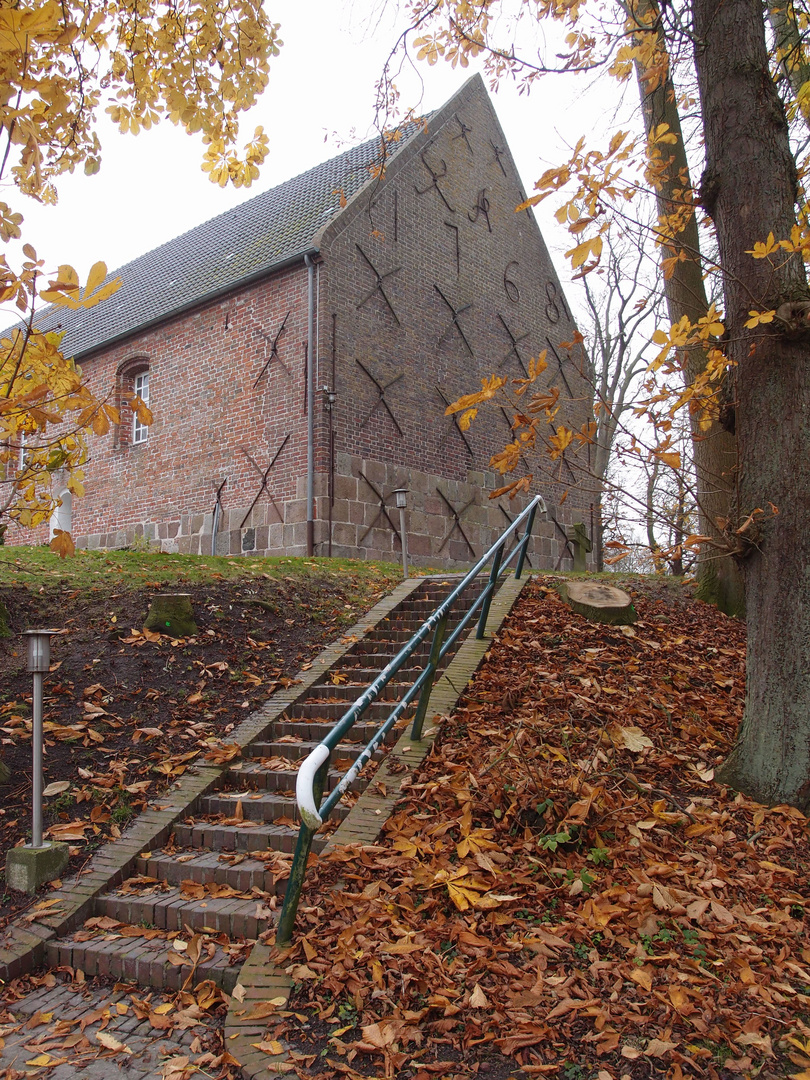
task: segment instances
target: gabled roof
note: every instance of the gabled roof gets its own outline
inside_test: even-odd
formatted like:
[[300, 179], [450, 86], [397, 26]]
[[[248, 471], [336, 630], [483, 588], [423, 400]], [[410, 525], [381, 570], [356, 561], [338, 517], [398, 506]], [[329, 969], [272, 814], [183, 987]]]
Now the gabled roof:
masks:
[[[123, 284], [113, 296], [93, 309], [74, 311], [53, 306], [43, 310], [36, 323], [40, 330], [64, 329], [63, 351], [77, 357], [240, 285], [254, 280], [313, 251], [313, 238], [340, 212], [341, 194], [349, 201], [371, 178], [371, 167], [380, 160], [380, 141], [378, 137], [349, 150], [216, 217], [112, 272], [107, 279], [121, 276]], [[393, 150], [394, 154], [421, 127], [413, 123]]]

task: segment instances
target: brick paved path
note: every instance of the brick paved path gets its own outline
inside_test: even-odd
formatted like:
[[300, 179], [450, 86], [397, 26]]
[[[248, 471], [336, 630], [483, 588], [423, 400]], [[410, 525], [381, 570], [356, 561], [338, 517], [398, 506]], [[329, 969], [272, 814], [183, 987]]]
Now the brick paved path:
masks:
[[[58, 982], [54, 987], [41, 987], [10, 1007], [15, 1022], [0, 1026], [0, 1040], [4, 1041], [0, 1054], [0, 1076], [6, 1075], [5, 1070], [13, 1070], [24, 1076], [47, 1076], [48, 1080], [162, 1080], [173, 1064], [177, 1076], [182, 1058], [190, 1062], [199, 1057], [210, 1030], [210, 1020], [205, 1016], [185, 1027], [179, 1026], [172, 1032], [157, 1032], [139, 1008], [140, 1018], [128, 992], [77, 986], [71, 982]], [[124, 1045], [126, 1049], [115, 1052], [98, 1040], [99, 1033]], [[43, 1054], [50, 1058], [49, 1064], [33, 1065]], [[152, 1001], [152, 1006], [159, 1005], [162, 997]]]

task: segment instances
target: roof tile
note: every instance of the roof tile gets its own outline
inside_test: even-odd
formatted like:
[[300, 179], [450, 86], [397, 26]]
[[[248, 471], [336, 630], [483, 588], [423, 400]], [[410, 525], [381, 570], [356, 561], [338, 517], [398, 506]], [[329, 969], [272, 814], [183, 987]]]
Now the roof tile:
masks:
[[[380, 158], [379, 136], [349, 150], [216, 217], [128, 263], [107, 277], [121, 276], [123, 285], [113, 296], [93, 309], [75, 311], [54, 306], [44, 309], [36, 323], [40, 330], [64, 330], [63, 351], [77, 357], [267, 272], [312, 249], [313, 236], [340, 212], [340, 192], [349, 201], [370, 178], [370, 169]], [[420, 127], [413, 124], [394, 152]]]

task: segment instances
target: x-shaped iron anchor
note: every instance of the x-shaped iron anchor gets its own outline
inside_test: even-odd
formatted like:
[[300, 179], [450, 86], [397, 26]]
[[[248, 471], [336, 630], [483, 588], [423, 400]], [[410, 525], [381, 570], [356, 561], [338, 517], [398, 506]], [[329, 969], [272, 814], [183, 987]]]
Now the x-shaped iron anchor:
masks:
[[262, 471], [250, 454], [242, 447], [242, 452], [261, 478], [261, 485], [240, 525], [240, 529], [244, 527], [262, 493], [266, 491], [281, 521], [284, 517], [267, 486], [269, 475], [280, 455], [291, 437], [291, 433], [288, 433], [273, 456], [266, 470]]
[[455, 212], [453, 207], [449, 203], [443, 192], [440, 189], [438, 181], [447, 176], [447, 165], [443, 158], [441, 160], [442, 172], [437, 172], [430, 166], [425, 157], [424, 152], [420, 154], [421, 160], [431, 177], [431, 184], [427, 185], [424, 189], [420, 189], [414, 185], [417, 195], [423, 195], [433, 188], [435, 189], [446, 207], [451, 212]]
[[376, 487], [366, 476], [361, 470], [359, 475], [373, 492], [379, 500], [378, 511], [372, 523], [365, 531], [359, 539], [358, 543], [361, 544], [365, 538], [372, 530], [381, 516], [386, 519], [390, 527], [401, 544], [401, 537], [398, 529], [392, 520], [388, 513], [385, 496]]
[[562, 361], [557, 352], [550, 339], [547, 336], [546, 341], [548, 346], [556, 359], [559, 373], [562, 378], [569, 393], [569, 397], [573, 398], [573, 394], [565, 374]]
[[519, 337], [515, 337], [502, 315], [498, 312], [498, 317], [511, 342], [511, 348], [506, 354], [500, 362], [501, 367], [514, 355], [525, 375], [528, 376], [528, 372], [525, 364], [518, 350], [518, 345], [529, 336], [528, 332]]
[[[260, 373], [253, 385], [254, 390], [258, 383], [267, 370], [274, 357], [276, 358], [289, 376], [290, 372], [280, 359], [278, 352], [278, 344], [283, 333], [288, 319], [292, 311], [288, 311], [278, 331], [272, 341], [270, 354]], [[271, 341], [270, 336], [260, 329], [259, 332], [267, 341]]]
[[[440, 441], [440, 446], [443, 445], [451, 431], [455, 430], [458, 434], [464, 443], [470, 458], [474, 460], [474, 453], [464, 430], [461, 428], [456, 413], [447, 418], [452, 422], [447, 425]], [[436, 386], [436, 390], [446, 410], [451, 403], [439, 386]]]
[[[508, 523], [512, 524], [515, 519], [503, 506], [499, 504], [499, 508], [505, 517]], [[522, 538], [521, 532], [517, 531], [515, 533], [515, 540], [518, 544]], [[525, 560], [530, 568], [532, 568], [532, 563], [528, 554], [525, 555]]]
[[398, 267], [383, 274], [379, 273], [371, 261], [360, 246], [356, 243], [356, 247], [376, 278], [376, 284], [357, 306], [357, 310], [362, 307], [375, 295], [379, 293], [390, 311], [397, 325], [401, 325], [398, 317], [384, 289], [383, 284], [385, 279], [399, 272], [402, 267]]
[[473, 151], [467, 136], [472, 132], [472, 128], [464, 124], [464, 123], [456, 113], [454, 117], [460, 129], [459, 133], [453, 137], [451, 141], [455, 141], [459, 139], [463, 139], [471, 155], [473, 154]]
[[503, 148], [496, 144], [490, 139], [490, 144], [494, 153], [494, 157], [493, 161], [497, 163], [501, 170], [502, 173], [506, 178], [507, 174], [500, 156], [505, 152]]
[[378, 396], [377, 400], [360, 424], [361, 429], [366, 424], [381, 402], [401, 437], [405, 437], [385, 397], [387, 391], [404, 377], [404, 371], [398, 374], [385, 385], [381, 384], [377, 379], [365, 366], [358, 358], [355, 362], [359, 365], [366, 375], [374, 384], [378, 392]]
[[472, 307], [472, 302], [456, 310], [444, 294], [438, 285], [434, 284], [434, 288], [438, 293], [451, 313], [451, 323], [447, 328], [439, 340], [440, 345], [444, 342], [448, 334], [454, 325], [471, 357], [475, 357], [473, 351], [466, 337], [459, 321], [459, 316]]
[[476, 501], [474, 497], [467, 502], [461, 510], [457, 510], [450, 502], [441, 490], [437, 486], [436, 490], [449, 510], [453, 519], [453, 523], [441, 543], [438, 549], [440, 553], [449, 540], [456, 528], [459, 530], [473, 558], [477, 555], [461, 524], [460, 519], [463, 515]]

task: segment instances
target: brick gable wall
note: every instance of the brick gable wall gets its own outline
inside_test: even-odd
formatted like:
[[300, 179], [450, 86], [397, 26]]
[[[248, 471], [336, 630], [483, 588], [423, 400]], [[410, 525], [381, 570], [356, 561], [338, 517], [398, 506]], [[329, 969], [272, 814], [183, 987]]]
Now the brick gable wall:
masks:
[[[472, 80], [391, 163], [384, 180], [361, 191], [315, 241], [322, 252], [316, 274], [315, 553], [397, 559], [400, 552], [392, 490], [409, 488], [408, 542], [414, 560], [425, 565], [469, 564], [488, 547], [523, 503], [488, 499], [488, 492], [503, 482], [489, 470], [489, 457], [509, 439], [509, 421], [498, 410], [484, 409], [464, 438], [444, 414], [445, 402], [480, 388], [481, 377], [495, 373], [519, 377], [530, 358], [547, 349], [549, 369], [539, 386], [559, 385], [563, 391], [558, 421], [578, 429], [592, 415], [592, 388], [565, 348], [575, 330], [534, 216], [514, 209], [525, 195], [481, 80]], [[306, 552], [306, 423], [307, 269], [302, 264], [173, 318], [81, 361], [94, 388], [119, 387], [136, 360], [149, 363], [153, 424], [146, 444], [131, 446], [131, 409], [123, 406], [121, 431], [93, 442], [84, 498], [73, 500], [72, 532], [81, 547], [122, 547], [141, 535], [167, 551], [210, 554], [215, 492], [225, 478], [216, 553], [302, 554]], [[533, 564], [568, 567], [564, 526], [581, 519], [592, 532], [593, 494], [565, 464], [545, 462], [533, 483], [559, 518], [537, 525]], [[261, 475], [282, 446], [260, 498]], [[331, 415], [323, 387], [337, 393]], [[270, 348], [286, 317], [273, 359]], [[11, 542], [32, 539], [17, 532]]]

